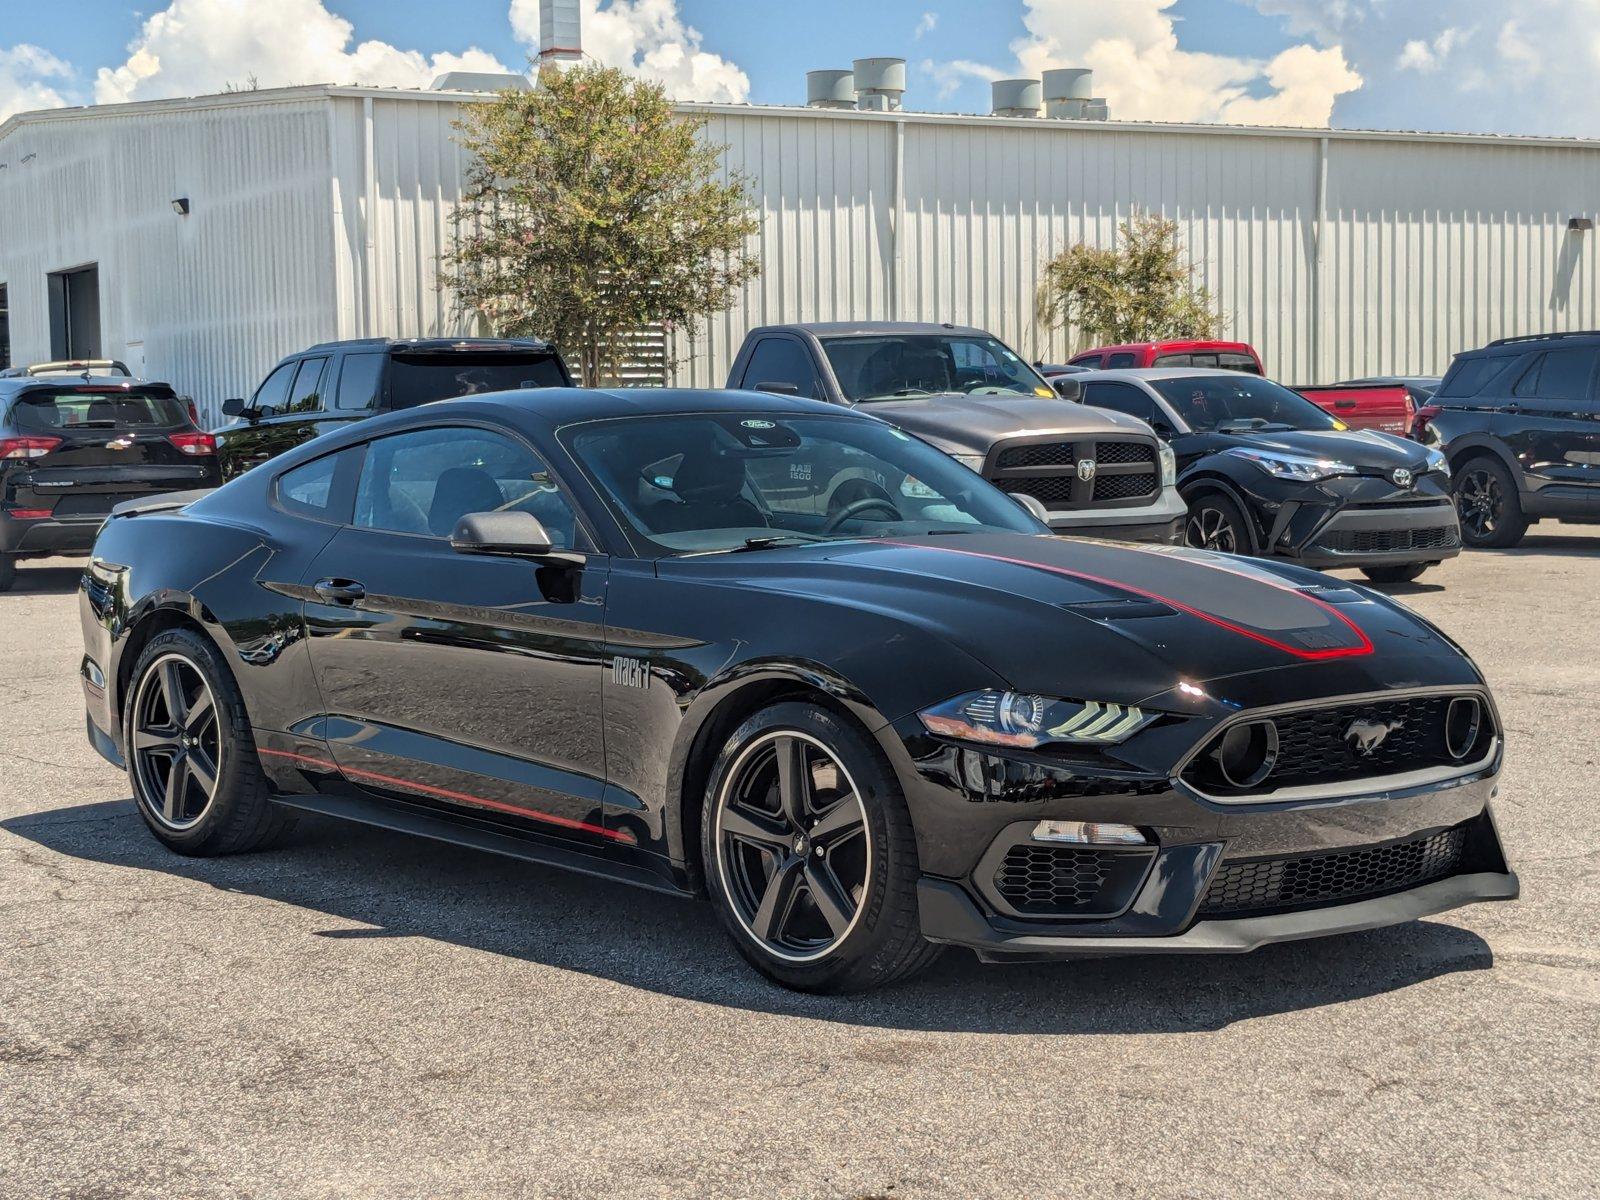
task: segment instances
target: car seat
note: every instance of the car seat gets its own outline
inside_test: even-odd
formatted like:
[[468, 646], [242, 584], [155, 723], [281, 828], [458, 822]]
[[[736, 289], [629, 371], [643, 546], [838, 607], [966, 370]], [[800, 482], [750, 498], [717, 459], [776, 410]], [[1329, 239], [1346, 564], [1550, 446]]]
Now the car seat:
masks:
[[446, 470], [439, 476], [428, 511], [428, 527], [433, 536], [448, 537], [461, 517], [469, 513], [496, 511], [506, 503], [504, 493], [492, 475], [480, 467], [454, 467]]

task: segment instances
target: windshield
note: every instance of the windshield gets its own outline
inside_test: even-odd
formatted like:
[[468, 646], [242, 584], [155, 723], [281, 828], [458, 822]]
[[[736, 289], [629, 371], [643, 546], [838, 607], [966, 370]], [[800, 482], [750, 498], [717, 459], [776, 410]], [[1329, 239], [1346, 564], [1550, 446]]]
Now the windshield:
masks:
[[144, 429], [169, 429], [189, 424], [187, 410], [174, 396], [165, 393], [116, 388], [104, 391], [54, 390], [32, 390], [19, 397], [13, 410], [13, 417], [19, 429], [27, 431], [70, 431], [76, 428], [133, 430]]
[[490, 392], [567, 385], [555, 356], [547, 354], [478, 354], [449, 352], [436, 355], [396, 355], [392, 362], [390, 386], [390, 406], [399, 410], [434, 401]]
[[681, 553], [764, 548], [769, 545], [879, 536], [996, 531], [1043, 533], [1047, 529], [997, 489], [944, 454], [884, 423], [847, 417], [709, 414], [629, 418], [571, 426], [562, 439], [626, 524], [659, 552]]
[[854, 403], [939, 394], [1056, 396], [1037, 372], [998, 340], [988, 336], [887, 334], [881, 336], [820, 339], [844, 396]]
[[1346, 426], [1295, 392], [1268, 380], [1238, 374], [1225, 376], [1201, 376], [1151, 379], [1147, 380], [1172, 406], [1182, 420], [1195, 432], [1234, 432], [1304, 430], [1308, 431], [1343, 430]]

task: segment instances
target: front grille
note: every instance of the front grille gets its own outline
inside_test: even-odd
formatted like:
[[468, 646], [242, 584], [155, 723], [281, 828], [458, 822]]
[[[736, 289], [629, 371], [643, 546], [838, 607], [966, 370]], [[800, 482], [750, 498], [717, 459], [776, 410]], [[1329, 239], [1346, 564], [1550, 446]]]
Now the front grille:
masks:
[[[1011, 447], [1001, 452], [996, 467], [1002, 470], [1048, 466], [1075, 466], [1079, 457], [1076, 445], [1070, 442], [1053, 442]], [[1086, 452], [1093, 449], [1089, 446], [1085, 446]]]
[[1156, 458], [1155, 448], [1147, 443], [1129, 442], [1099, 442], [1095, 448], [1095, 456], [1099, 465], [1143, 464], [1154, 465]]
[[1127, 906], [1152, 857], [1153, 851], [1019, 843], [1008, 850], [994, 874], [994, 891], [1017, 913], [1029, 916], [1082, 916], [1115, 914]]
[[1223, 863], [1209, 885], [1199, 910], [1205, 914], [1257, 914], [1343, 902], [1398, 891], [1447, 876], [1458, 870], [1466, 837], [1463, 826], [1430, 835], [1385, 845], [1296, 857], [1265, 858]]
[[1051, 507], [1060, 507], [1072, 499], [1075, 475], [1055, 475], [1051, 476], [1005, 476], [994, 481], [1007, 492], [1031, 495]]
[[1113, 475], [1097, 474], [1094, 481], [1093, 499], [1096, 503], [1154, 496], [1157, 489], [1157, 476], [1153, 473], [1143, 474], [1123, 474]]
[[1318, 537], [1316, 545], [1327, 552], [1343, 554], [1369, 554], [1421, 550], [1439, 550], [1455, 548], [1459, 543], [1458, 528], [1454, 524], [1435, 527], [1387, 530], [1341, 529], [1329, 530]]
[[[1277, 756], [1269, 774], [1250, 790], [1264, 795], [1276, 789], [1327, 784], [1379, 777], [1435, 767], [1472, 763], [1482, 758], [1494, 733], [1487, 705], [1481, 711], [1477, 740], [1461, 759], [1452, 758], [1445, 743], [1446, 717], [1453, 695], [1388, 699], [1376, 699], [1323, 708], [1299, 710], [1266, 717], [1277, 728]], [[1217, 782], [1213, 756], [1222, 741], [1220, 732], [1184, 771], [1184, 779], [1205, 791], [1235, 791]]]

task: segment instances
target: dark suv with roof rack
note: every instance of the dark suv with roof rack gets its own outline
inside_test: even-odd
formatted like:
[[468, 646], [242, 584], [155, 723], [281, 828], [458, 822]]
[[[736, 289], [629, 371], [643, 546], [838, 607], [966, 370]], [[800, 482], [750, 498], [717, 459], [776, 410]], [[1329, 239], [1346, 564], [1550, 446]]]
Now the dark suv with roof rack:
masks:
[[1444, 451], [1450, 461], [1463, 541], [1469, 547], [1503, 548], [1517, 544], [1529, 524], [1545, 518], [1577, 523], [1600, 522], [1600, 398], [1596, 388], [1600, 365], [1600, 331], [1510, 337], [1458, 356], [1429, 404], [1417, 412], [1416, 434], [1421, 440]]
[[231, 478], [321, 433], [384, 412], [410, 408], [436, 400], [528, 387], [571, 386], [574, 380], [554, 346], [535, 339], [406, 339], [372, 338], [318, 344], [281, 360], [249, 400], [229, 399], [222, 412], [239, 420], [217, 432], [224, 477]]

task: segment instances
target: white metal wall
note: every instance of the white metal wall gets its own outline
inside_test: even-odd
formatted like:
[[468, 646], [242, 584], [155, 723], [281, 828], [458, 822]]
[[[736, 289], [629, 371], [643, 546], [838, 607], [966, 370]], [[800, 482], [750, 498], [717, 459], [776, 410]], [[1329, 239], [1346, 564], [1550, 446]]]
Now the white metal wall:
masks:
[[[103, 354], [143, 361], [143, 372], [195, 397], [214, 420], [222, 399], [249, 388], [281, 354], [334, 333], [334, 296], [324, 284], [333, 247], [327, 216], [329, 166], [326, 102], [305, 97], [275, 101], [222, 98], [208, 105], [123, 106], [91, 119], [69, 114], [19, 124], [0, 144], [0, 282], [9, 286], [13, 362], [24, 363], [50, 358], [47, 272], [98, 263]], [[181, 218], [171, 206], [179, 196], [190, 199], [191, 215]]]

